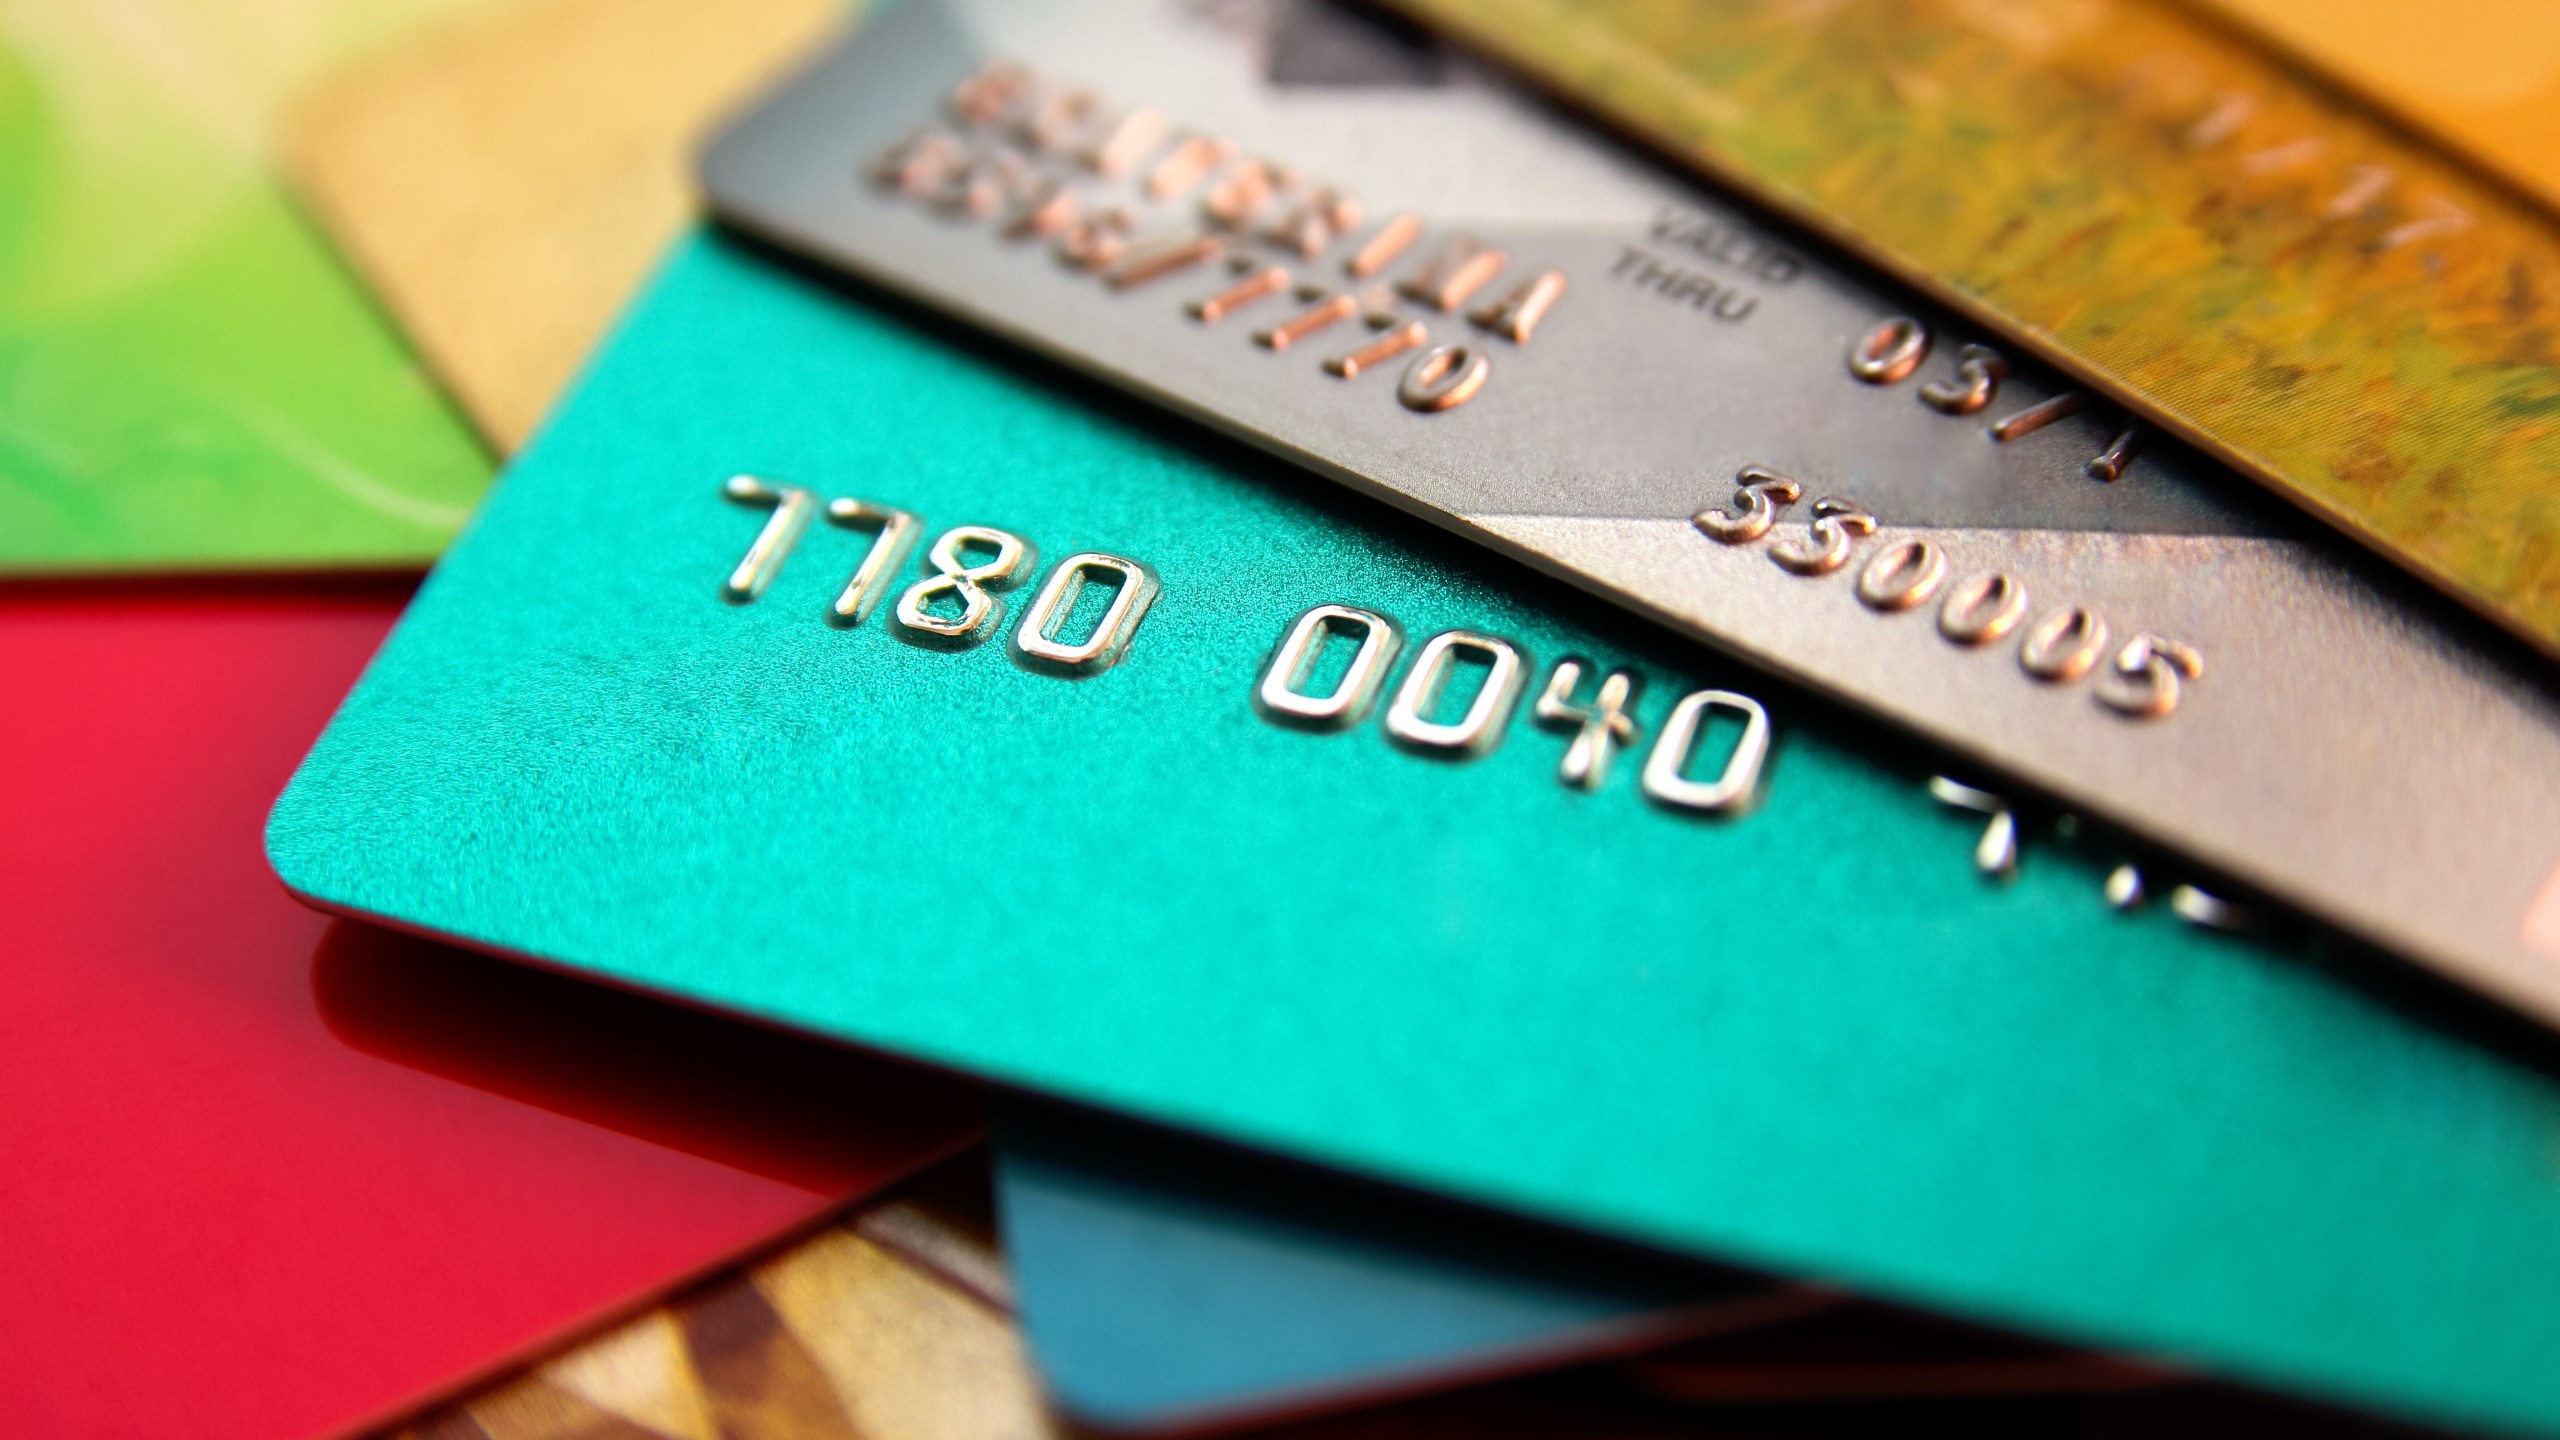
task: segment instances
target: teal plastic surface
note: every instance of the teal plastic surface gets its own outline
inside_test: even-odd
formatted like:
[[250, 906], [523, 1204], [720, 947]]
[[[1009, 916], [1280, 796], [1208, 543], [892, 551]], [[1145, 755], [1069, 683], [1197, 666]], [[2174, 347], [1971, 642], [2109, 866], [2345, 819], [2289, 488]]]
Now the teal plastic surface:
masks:
[[[2300, 958], [2098, 903], [2100, 862], [2048, 845], [2005, 887], [1970, 868], [1979, 820], [1933, 803], [1916, 772], [1732, 668], [1305, 476], [1243, 456], [839, 293], [714, 238], [688, 241], [437, 572], [274, 812], [269, 851], [286, 883], [320, 903], [1519, 1211], [2101, 1344], [2200, 1359], [2236, 1376], [2417, 1413], [2560, 1431], [2560, 1087], [2534, 1070], [2401, 1015]], [[1781, 733], [1760, 807], [1739, 821], [1701, 820], [1644, 803], [1630, 756], [1597, 795], [1556, 783], [1563, 738], [1519, 722], [1490, 757], [1451, 765], [1391, 747], [1374, 724], [1327, 736], [1276, 727], [1247, 704], [1264, 659], [1293, 616], [1327, 600], [1384, 609], [1414, 640], [1459, 625], [1642, 670], [1648, 725], [1698, 682], [1769, 693]], [[1026, 671], [997, 643], [954, 654], [820, 621], [868, 536], [816, 524], [760, 602], [717, 598], [763, 516], [720, 497], [740, 471], [918, 510], [930, 534], [962, 522], [1016, 529], [1054, 559], [1090, 547], [1151, 563], [1164, 589], [1121, 666], [1082, 681]]]

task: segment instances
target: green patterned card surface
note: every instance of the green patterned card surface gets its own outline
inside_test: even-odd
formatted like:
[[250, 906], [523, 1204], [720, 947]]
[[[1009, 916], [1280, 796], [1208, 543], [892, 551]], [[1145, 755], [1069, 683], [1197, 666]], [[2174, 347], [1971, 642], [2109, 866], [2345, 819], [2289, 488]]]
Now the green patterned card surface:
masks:
[[[706, 237], [686, 244], [440, 567], [274, 812], [269, 852], [285, 883], [318, 904], [1529, 1214], [2401, 1412], [2560, 1430], [2560, 1085], [2532, 1064], [2398, 1011], [2351, 980], [2382, 964], [2195, 928], [2158, 901], [2120, 913], [2099, 898], [2116, 853], [2036, 824], [2008, 884], [1976, 872], [1982, 816], [1932, 798], [1928, 771], [1871, 730], [1338, 489]], [[1407, 639], [1365, 721], [1333, 732], [1279, 724], [1255, 703], [1276, 645], [1308, 608], [1335, 602], [1393, 617]], [[1114, 666], [1074, 678], [1026, 653], [1018, 622], [1077, 552], [1142, 561], [1162, 587]], [[1459, 726], [1493, 668], [1462, 666], [1436, 701], [1408, 684], [1431, 637], [1454, 628], [1503, 639], [1526, 661], [1508, 729], [1478, 757], [1419, 753], [1382, 732], [1398, 696], [1425, 722]], [[1648, 682], [1629, 712], [1644, 728], [1594, 789], [1559, 783], [1577, 723], [1537, 724], [1531, 707], [1569, 654]], [[994, 639], [956, 650], [919, 634], [957, 601], [928, 556], [952, 526], [995, 527], [1032, 546]], [[1754, 805], [1705, 814], [1665, 802], [1726, 772], [1746, 706], [1726, 701], [1679, 773], [1648, 777], [1674, 707], [1704, 686], [1753, 697], [1775, 728]], [[860, 624], [827, 617], [881, 539], [883, 506], [915, 514], [913, 556], [871, 583]], [[1032, 643], [1072, 647], [1108, 618], [1109, 576], [1098, 571]], [[1350, 658], [1346, 628], [1291, 693], [1330, 694]], [[944, 558], [985, 574], [1002, 544], [960, 536]]]
[[474, 438], [267, 172], [267, 127], [294, 87], [331, 61], [468, 0], [252, 5], [233, 0], [144, 0], [116, 5], [0, 0], [0, 294], [0, 573], [418, 567], [440, 553], [487, 484], [491, 464]]

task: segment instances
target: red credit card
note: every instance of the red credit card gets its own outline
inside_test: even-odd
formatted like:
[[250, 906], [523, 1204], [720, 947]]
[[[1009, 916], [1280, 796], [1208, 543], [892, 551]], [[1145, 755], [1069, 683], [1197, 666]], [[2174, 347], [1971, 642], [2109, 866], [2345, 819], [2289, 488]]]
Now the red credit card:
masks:
[[18, 1435], [293, 1440], [356, 1428], [680, 1281], [969, 1142], [980, 1124], [976, 1094], [957, 1080], [321, 916], [292, 902], [265, 867], [260, 838], [267, 807], [400, 610], [405, 586], [0, 588], [0, 1413]]

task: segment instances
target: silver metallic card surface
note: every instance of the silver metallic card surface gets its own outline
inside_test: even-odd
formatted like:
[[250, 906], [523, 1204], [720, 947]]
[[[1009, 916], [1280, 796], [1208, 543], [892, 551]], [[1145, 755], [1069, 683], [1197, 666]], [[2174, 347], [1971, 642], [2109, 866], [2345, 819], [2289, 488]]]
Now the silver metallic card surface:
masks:
[[1739, 207], [1594, 138], [1460, 63], [1312, 3], [1173, 4], [1173, 0], [910, 0], [882, 14], [716, 139], [702, 168], [715, 207], [731, 224], [1059, 357], [1916, 731], [1995, 773], [2113, 822], [2536, 1014], [2560, 1022], [2560, 709], [2545, 669], [2350, 548], [2261, 502], [2244, 482], [2009, 364], [1905, 301], [1762, 229]]

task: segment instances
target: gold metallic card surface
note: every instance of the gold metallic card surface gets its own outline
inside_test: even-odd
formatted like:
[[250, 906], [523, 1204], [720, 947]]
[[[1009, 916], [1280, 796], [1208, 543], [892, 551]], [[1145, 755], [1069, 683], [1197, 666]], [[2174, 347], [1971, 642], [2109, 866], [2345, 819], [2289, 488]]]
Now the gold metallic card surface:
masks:
[[2425, 4], [2415, 0], [2199, 0], [2268, 42], [2293, 53], [2535, 193], [2545, 204], [2560, 208], [2560, 8], [2542, 0], [2466, 0], [2460, 5]]
[[687, 167], [696, 133], [845, 13], [836, 0], [533, 0], [337, 77], [304, 107], [290, 135], [289, 166], [309, 202], [485, 436], [505, 450], [519, 447], [693, 209]]
[[1725, 5], [1656, 0], [1396, 0], [1397, 7], [1488, 51], [1670, 154], [1838, 241], [2277, 490], [2539, 646], [2560, 651], [2560, 217], [2245, 38], [2168, 0], [1753, 0]]

